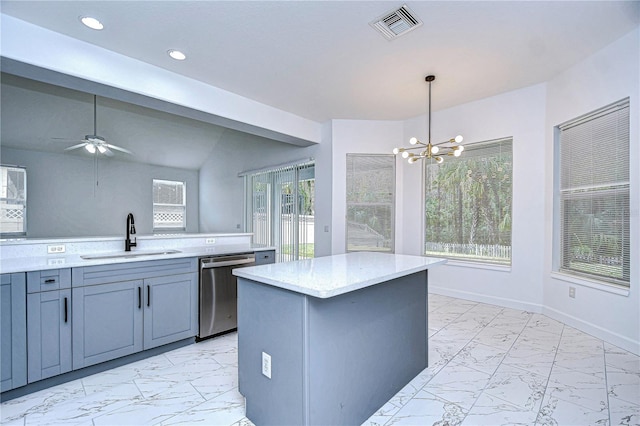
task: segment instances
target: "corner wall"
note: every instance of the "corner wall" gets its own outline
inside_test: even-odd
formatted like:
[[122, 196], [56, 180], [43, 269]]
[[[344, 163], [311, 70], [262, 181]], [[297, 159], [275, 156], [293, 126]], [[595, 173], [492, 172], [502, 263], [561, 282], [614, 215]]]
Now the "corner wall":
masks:
[[[640, 29], [636, 29], [582, 62], [572, 67], [548, 82], [545, 131], [547, 151], [545, 158], [545, 184], [546, 198], [545, 215], [548, 219], [544, 227], [545, 243], [545, 255], [543, 284], [544, 294], [544, 314], [595, 335], [636, 354], [640, 354], [640, 233], [639, 213], [640, 209], [640, 123]], [[616, 287], [605, 285], [592, 285], [584, 280], [569, 281], [558, 274], [552, 273], [554, 251], [553, 246], [553, 224], [550, 219], [553, 214], [553, 164], [554, 126], [595, 110], [626, 97], [630, 97], [630, 162], [631, 202], [630, 206], [631, 264], [631, 280], [629, 292], [625, 292]], [[576, 288], [575, 299], [569, 298], [569, 285]]]
[[[544, 245], [545, 202], [543, 185], [545, 152], [544, 127], [545, 85], [537, 85], [432, 113], [432, 141], [441, 142], [462, 133], [465, 146], [471, 143], [513, 136], [513, 172], [512, 241], [513, 253], [511, 268], [475, 266], [469, 263], [449, 261], [447, 265], [430, 271], [430, 290], [438, 293], [532, 311], [541, 311], [542, 291], [541, 287]], [[402, 162], [398, 172], [403, 174], [404, 196], [403, 203], [404, 248], [406, 254], [422, 255], [424, 246], [423, 225], [424, 218], [423, 173], [422, 168]], [[404, 141], [413, 136], [426, 139], [426, 117], [405, 121]]]

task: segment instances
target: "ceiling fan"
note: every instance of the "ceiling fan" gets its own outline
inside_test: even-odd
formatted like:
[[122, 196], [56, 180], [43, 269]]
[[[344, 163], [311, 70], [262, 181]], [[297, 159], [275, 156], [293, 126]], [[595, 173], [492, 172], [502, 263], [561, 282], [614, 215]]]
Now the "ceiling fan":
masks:
[[66, 151], [82, 148], [84, 147], [90, 154], [103, 154], [110, 157], [114, 155], [113, 150], [119, 151], [131, 155], [134, 153], [126, 149], [109, 143], [102, 137], [97, 135], [97, 97], [95, 94], [93, 103], [94, 109], [94, 131], [92, 135], [85, 135], [85, 138], [80, 141], [81, 143], [65, 148]]

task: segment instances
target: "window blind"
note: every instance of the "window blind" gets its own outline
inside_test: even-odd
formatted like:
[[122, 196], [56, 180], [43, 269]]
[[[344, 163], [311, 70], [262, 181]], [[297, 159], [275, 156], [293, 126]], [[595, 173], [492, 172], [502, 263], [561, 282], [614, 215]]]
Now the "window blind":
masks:
[[560, 270], [566, 273], [621, 285], [628, 286], [630, 281], [629, 180], [629, 105], [628, 99], [559, 126], [559, 186], [558, 191], [560, 211]]
[[278, 262], [314, 257], [315, 166], [313, 160], [299, 164], [283, 166], [270, 169], [265, 169], [245, 175], [246, 189], [246, 197], [247, 231], [252, 232], [254, 243], [276, 247], [276, 257]]
[[346, 176], [347, 210], [346, 237], [347, 251], [373, 251], [394, 252], [394, 232], [395, 168], [396, 160], [394, 155], [378, 154], [347, 154], [347, 171]]

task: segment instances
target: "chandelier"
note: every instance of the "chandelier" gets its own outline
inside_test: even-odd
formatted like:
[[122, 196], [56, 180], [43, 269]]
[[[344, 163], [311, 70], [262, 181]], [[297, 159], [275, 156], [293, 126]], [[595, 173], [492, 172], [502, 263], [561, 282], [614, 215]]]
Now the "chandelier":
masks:
[[[443, 156], [451, 156], [460, 157], [465, 147], [459, 144], [464, 140], [461, 135], [443, 142], [435, 144], [431, 144], [431, 84], [435, 79], [434, 75], [429, 75], [424, 78], [429, 84], [428, 107], [428, 140], [426, 144], [413, 137], [408, 141], [413, 147], [401, 148], [393, 148], [393, 154], [397, 155], [401, 153], [402, 158], [408, 159], [410, 164], [414, 163], [422, 159], [434, 159], [438, 164], [443, 162]], [[408, 151], [421, 150], [416, 153]]]

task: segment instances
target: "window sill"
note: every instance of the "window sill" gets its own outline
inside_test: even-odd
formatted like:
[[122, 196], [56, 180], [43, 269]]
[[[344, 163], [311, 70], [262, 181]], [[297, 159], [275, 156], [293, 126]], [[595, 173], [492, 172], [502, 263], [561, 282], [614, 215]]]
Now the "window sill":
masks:
[[591, 288], [598, 290], [623, 296], [628, 297], [630, 292], [629, 289], [620, 287], [613, 284], [608, 284], [577, 277], [571, 275], [565, 274], [558, 272], [551, 272], [550, 276], [555, 279]]
[[511, 266], [500, 265], [481, 263], [465, 261], [449, 259], [447, 259], [447, 263], [444, 265], [447, 266], [464, 267], [469, 268], [490, 270], [502, 272], [511, 272]]

